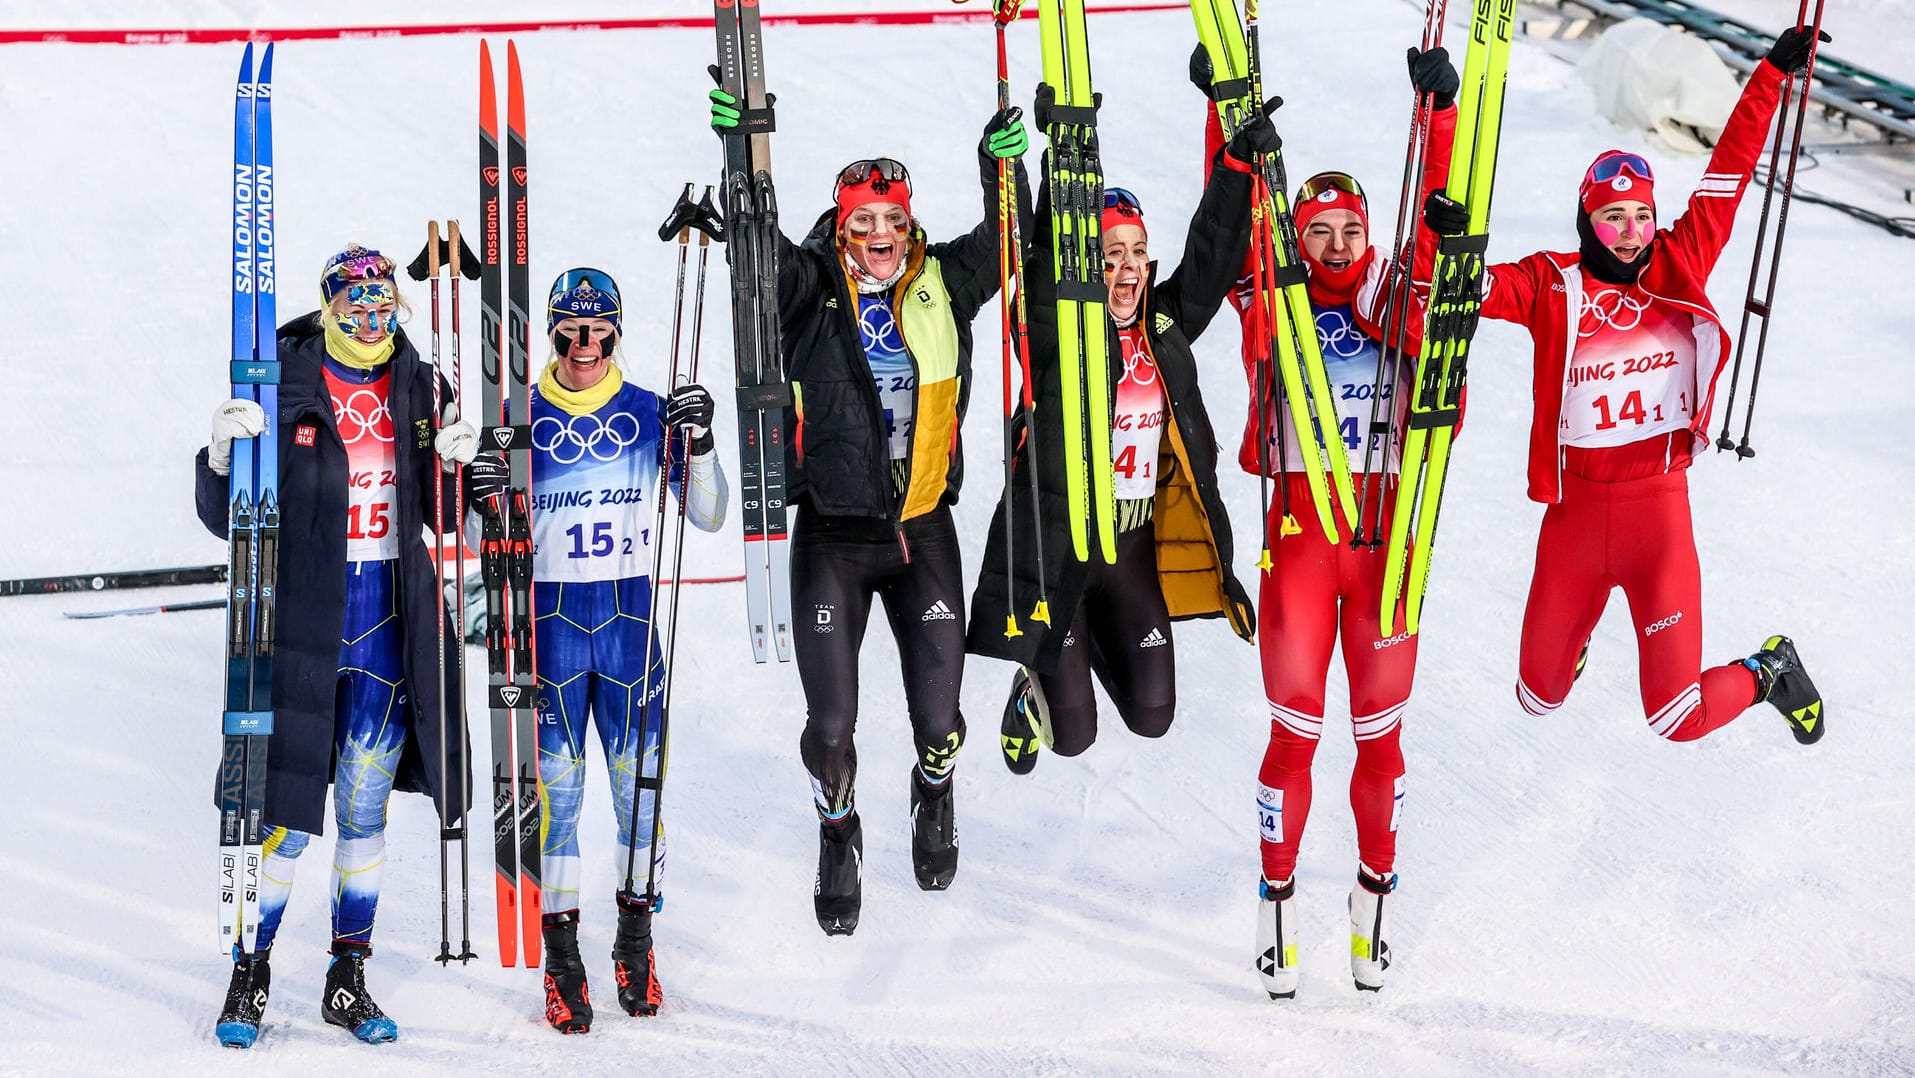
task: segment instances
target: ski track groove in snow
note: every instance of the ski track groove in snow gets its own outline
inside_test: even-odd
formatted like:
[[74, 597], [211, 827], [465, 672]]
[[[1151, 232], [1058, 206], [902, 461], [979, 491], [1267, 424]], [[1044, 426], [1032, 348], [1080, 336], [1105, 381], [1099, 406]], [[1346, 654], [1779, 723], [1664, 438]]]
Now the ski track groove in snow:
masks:
[[[330, 841], [314, 844], [288, 908], [261, 1043], [243, 1056], [216, 1047], [210, 1031], [227, 975], [211, 926], [219, 617], [192, 613], [74, 623], [59, 612], [135, 605], [131, 593], [0, 599], [0, 685], [14, 766], [0, 792], [0, 1074], [309, 1073], [376, 1059], [380, 1073], [1002, 1073], [1879, 1074], [1915, 1072], [1907, 775], [1915, 768], [1903, 680], [1915, 583], [1915, 379], [1906, 357], [1915, 246], [1806, 204], [1793, 214], [1751, 462], [1711, 456], [1690, 472], [1705, 591], [1707, 662], [1744, 654], [1774, 630], [1794, 635], [1831, 705], [1829, 737], [1802, 750], [1766, 707], [1694, 746], [1662, 743], [1640, 718], [1633, 635], [1619, 596], [1594, 634], [1589, 669], [1562, 710], [1534, 720], [1513, 699], [1517, 638], [1541, 509], [1522, 497], [1530, 399], [1527, 335], [1500, 323], [1482, 326], [1403, 740], [1408, 769], [1390, 988], [1360, 995], [1349, 982], [1344, 904], [1354, 873], [1346, 677], [1335, 660], [1299, 874], [1303, 992], [1289, 1004], [1267, 1002], [1250, 967], [1257, 844], [1252, 798], [1269, 725], [1254, 652], [1214, 619], [1178, 625], [1180, 718], [1163, 740], [1136, 739], [1105, 704], [1096, 745], [1074, 761], [1045, 754], [1030, 778], [1005, 774], [994, 741], [1011, 667], [972, 661], [963, 700], [971, 732], [957, 793], [963, 864], [948, 894], [920, 893], [908, 867], [908, 736], [895, 649], [881, 623], [868, 635], [860, 686], [866, 908], [854, 938], [824, 939], [809, 908], [817, 837], [796, 745], [805, 707], [794, 669], [747, 662], [737, 584], [686, 590], [666, 812], [671, 857], [657, 929], [664, 1012], [641, 1022], [617, 1012], [609, 959], [617, 850], [601, 760], [588, 762], [582, 943], [601, 1015], [590, 1037], [559, 1038], [543, 1025], [538, 973], [496, 967], [489, 842], [471, 851], [473, 965], [438, 969], [435, 814], [421, 797], [395, 798], [371, 988], [403, 1029], [398, 1044], [367, 1050], [319, 1020]], [[0, 217], [0, 312], [20, 406], [1, 458], [20, 489], [0, 521], [0, 576], [215, 561], [224, 551], [192, 518], [190, 458], [224, 389], [226, 179], [234, 48], [12, 46], [0, 87], [15, 149], [3, 172], [20, 212]], [[603, 264], [631, 296], [626, 364], [641, 383], [662, 382], [673, 254], [652, 231], [684, 179], [715, 179], [718, 149], [703, 125], [708, 31], [522, 36], [532, 128], [534, 289], [569, 263]], [[474, 238], [470, 37], [288, 44], [276, 63], [281, 318], [311, 309], [313, 270], [349, 239], [410, 259], [426, 218], [458, 215]], [[980, 214], [972, 147], [993, 103], [991, 33], [974, 26], [770, 29], [768, 76], [781, 101], [775, 156], [787, 233], [807, 229], [845, 159], [888, 152], [913, 167], [916, 209], [935, 239], [957, 235]], [[1387, 235], [1406, 117], [1402, 48], [1416, 38], [1421, 8], [1394, 0], [1299, 0], [1265, 11], [1264, 41], [1293, 180], [1335, 166], [1363, 178]], [[1203, 104], [1183, 81], [1191, 22], [1176, 11], [1093, 23], [1109, 177], [1141, 194], [1164, 268], [1176, 265], [1197, 186]], [[1499, 258], [1570, 244], [1574, 184], [1594, 152], [1618, 145], [1650, 152], [1667, 192], [1687, 192], [1705, 168], [1591, 118], [1591, 96], [1571, 65], [1517, 43], [1491, 253]], [[1255, 588], [1256, 482], [1231, 464], [1246, 401], [1235, 327], [1222, 315], [1196, 344], [1245, 585]], [[974, 574], [999, 475], [997, 313], [980, 313], [960, 533]], [[292, 4], [168, 2], [9, 11], [0, 23], [275, 25], [314, 18]], [[1829, 12], [1839, 54], [1889, 69], [1915, 3], [1857, 0]], [[1710, 289], [1733, 329], [1753, 244], [1753, 198]], [[710, 264], [703, 381], [728, 379], [723, 253]], [[687, 574], [736, 572], [738, 524], [689, 539]], [[408, 19], [524, 17], [524, 3], [430, 0]], [[1804, 174], [1818, 191], [1869, 190], [1852, 158]], [[1020, 103], [1037, 77], [1036, 33], [1019, 31], [1011, 61]], [[468, 385], [477, 393], [477, 287], [462, 288]], [[486, 753], [482, 677], [466, 701]], [[423, 344], [428, 294], [403, 282]], [[929, 0], [839, 0], [845, 10]], [[879, 87], [914, 79], [918, 98]]]

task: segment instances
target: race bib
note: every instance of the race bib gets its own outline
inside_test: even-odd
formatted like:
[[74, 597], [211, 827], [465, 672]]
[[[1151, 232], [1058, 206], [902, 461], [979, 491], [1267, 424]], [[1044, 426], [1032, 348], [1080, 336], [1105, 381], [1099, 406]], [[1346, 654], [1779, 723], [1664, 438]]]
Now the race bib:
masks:
[[574, 416], [534, 393], [532, 405], [534, 577], [539, 581], [574, 582], [610, 580], [649, 576], [663, 446], [659, 397], [628, 382], [596, 412]]
[[325, 376], [338, 431], [347, 453], [349, 492], [347, 519], [347, 557], [349, 561], [377, 561], [395, 558], [399, 553], [394, 435], [389, 405], [390, 372], [384, 372], [371, 383], [353, 384], [327, 370]]
[[889, 303], [879, 296], [859, 296], [859, 329], [862, 344], [869, 363], [886, 426], [888, 453], [891, 460], [901, 460], [909, 456], [914, 419], [916, 374]]
[[1166, 414], [1164, 393], [1159, 373], [1145, 341], [1141, 326], [1133, 326], [1118, 332], [1125, 370], [1117, 385], [1111, 438], [1112, 443], [1115, 498], [1122, 500], [1154, 498], [1162, 432]]
[[1569, 368], [1560, 432], [1562, 444], [1587, 449], [1623, 445], [1685, 428], [1692, 420], [1696, 401], [1696, 348], [1693, 315], [1669, 305], [1656, 303], [1640, 289], [1600, 286], [1584, 294], [1577, 337]]

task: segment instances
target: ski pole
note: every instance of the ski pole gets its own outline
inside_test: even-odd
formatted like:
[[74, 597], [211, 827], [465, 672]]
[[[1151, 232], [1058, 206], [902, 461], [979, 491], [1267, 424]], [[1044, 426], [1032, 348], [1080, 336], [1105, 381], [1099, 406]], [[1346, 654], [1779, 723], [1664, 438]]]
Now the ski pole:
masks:
[[[465, 709], [467, 619], [464, 598], [464, 578], [467, 550], [465, 529], [466, 507], [462, 465], [454, 465], [454, 548], [458, 582], [457, 627], [458, 650], [454, 684], [458, 723], [460, 809], [459, 844], [461, 909], [461, 948], [455, 958], [463, 964], [477, 957], [471, 946], [469, 848], [466, 816], [471, 806], [469, 732]], [[450, 364], [454, 406], [463, 419], [460, 311], [460, 277], [477, 280], [481, 272], [479, 259], [464, 244], [457, 219], [447, 221], [447, 237], [450, 314]]]
[[[1382, 545], [1381, 527], [1384, 481], [1376, 482], [1372, 499], [1371, 467], [1379, 424], [1379, 415], [1383, 415], [1383, 468], [1387, 472], [1389, 451], [1395, 440], [1397, 409], [1394, 399], [1388, 412], [1382, 412], [1382, 401], [1387, 388], [1393, 397], [1407, 341], [1405, 335], [1414, 298], [1415, 247], [1420, 221], [1414, 194], [1421, 189], [1426, 163], [1428, 134], [1433, 124], [1434, 97], [1419, 92], [1414, 94], [1409, 140], [1400, 190], [1396, 229], [1390, 252], [1400, 268], [1390, 275], [1386, 291], [1383, 343], [1373, 387], [1371, 413], [1366, 432], [1364, 467], [1366, 480], [1359, 494], [1359, 517], [1353, 530], [1351, 549]], [[1447, 0], [1428, 0], [1420, 52], [1425, 53], [1441, 45]], [[1363, 537], [1363, 527], [1374, 500], [1376, 513], [1367, 545]]]
[[[643, 659], [645, 665], [640, 702], [641, 713], [649, 711], [653, 685], [652, 658], [658, 643], [657, 620], [664, 547], [664, 525], [670, 472], [675, 463], [688, 468], [678, 458], [671, 429], [666, 429], [654, 511], [652, 562], [648, 590], [648, 613]], [[670, 353], [669, 387], [675, 392], [679, 383], [685, 285], [689, 257], [690, 215], [697, 211], [691, 199], [693, 184], [687, 182], [664, 223], [659, 227], [660, 240], [669, 241], [674, 232], [678, 238]], [[636, 901], [639, 897], [634, 892], [638, 809], [646, 783], [643, 736], [641, 727], [630, 813], [627, 824], [628, 839], [627, 862], [620, 893]], [[654, 786], [654, 816], [657, 808], [657, 790]], [[629, 744], [630, 733], [628, 712], [626, 735]]]
[[[451, 763], [445, 683], [446, 663], [446, 608], [444, 586], [444, 468], [434, 461], [433, 480], [432, 560], [435, 582], [436, 680], [439, 696], [438, 719], [442, 777], [450, 773]], [[430, 300], [430, 349], [432, 372], [432, 410], [431, 425], [435, 441], [443, 429], [441, 330], [441, 247], [439, 221], [428, 221], [426, 243], [419, 257], [408, 268], [413, 280], [429, 280]], [[441, 947], [437, 958], [442, 964], [450, 959], [450, 922], [448, 840], [452, 832], [448, 816], [449, 790], [442, 789], [437, 800], [440, 827], [439, 868], [441, 887]]]
[[[1732, 421], [1735, 389], [1752, 314], [1760, 319], [1741, 441], [1733, 447], [1739, 461], [1755, 455], [1749, 442], [1791, 198], [1795, 171], [1798, 163], [1823, 15], [1823, 0], [1816, 0], [1811, 30], [1809, 59], [1800, 75], [1791, 73], [1784, 82], [1778, 114], [1749, 284], [1739, 331], [1729, 397], [1725, 410], [1723, 431], [1717, 442], [1718, 451], [1731, 448], [1729, 426]], [[1779, 173], [1783, 182], [1765, 291], [1762, 301], [1755, 300], [1756, 282], [1761, 263], [1763, 243], [1767, 233], [1770, 206]], [[1793, 131], [1785, 172], [1777, 169], [1783, 138], [1791, 123], [1790, 93], [1794, 92]], [[1801, 0], [1795, 25], [1803, 26], [1808, 12], [1808, 0]]]
[[[654, 797], [646, 895], [651, 908], [656, 908], [658, 899], [656, 891], [658, 859], [657, 851], [662, 829], [662, 789], [669, 753], [669, 719], [672, 695], [679, 603], [682, 589], [674, 586], [668, 610], [662, 690], [659, 717], [659, 772]], [[698, 379], [706, 275], [710, 240], [723, 235], [722, 219], [712, 201], [713, 187], [707, 186], [690, 226], [699, 232], [699, 261], [693, 301], [693, 314], [688, 377], [695, 384]], [[673, 581], [681, 580], [684, 530], [687, 515], [690, 484], [690, 438], [687, 434], [684, 445], [684, 460], [680, 471], [677, 514], [673, 544]]]
[[[1003, 333], [1002, 376], [1002, 400], [1005, 419], [1003, 450], [1004, 483], [1001, 508], [1004, 524], [1006, 577], [1006, 622], [1004, 635], [1007, 639], [1022, 635], [1017, 620], [1015, 594], [1015, 414], [1012, 372], [1016, 343], [1022, 334], [1021, 252], [1017, 247], [1015, 177], [1008, 161], [1000, 157], [997, 162], [998, 180], [998, 214], [1000, 257], [1000, 304]], [[1023, 0], [996, 0], [993, 12], [997, 51], [997, 102], [1000, 112], [1011, 107], [1005, 27], [1017, 18]], [[1041, 560], [1037, 565], [1040, 581], [1043, 573]]]

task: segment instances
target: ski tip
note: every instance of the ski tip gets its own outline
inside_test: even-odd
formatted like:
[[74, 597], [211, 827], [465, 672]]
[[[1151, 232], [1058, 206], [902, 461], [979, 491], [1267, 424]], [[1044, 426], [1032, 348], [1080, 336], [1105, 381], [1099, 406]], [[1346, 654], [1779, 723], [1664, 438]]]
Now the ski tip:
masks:
[[522, 134], [525, 130], [525, 119], [523, 95], [523, 81], [515, 41], [507, 40], [508, 91], [508, 123], [511, 129]]
[[242, 57], [238, 78], [238, 83], [247, 84], [253, 81], [252, 75], [253, 65], [254, 46], [252, 40], [247, 40]]
[[256, 81], [263, 83], [269, 83], [272, 75], [272, 67], [274, 48], [272, 41], [267, 41], [264, 45], [259, 64], [258, 72]]

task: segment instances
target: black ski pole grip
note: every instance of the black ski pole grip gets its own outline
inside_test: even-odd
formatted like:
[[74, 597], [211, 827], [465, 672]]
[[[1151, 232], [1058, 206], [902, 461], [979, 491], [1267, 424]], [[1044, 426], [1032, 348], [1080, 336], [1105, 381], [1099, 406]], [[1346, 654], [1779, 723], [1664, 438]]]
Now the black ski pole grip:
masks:
[[658, 227], [657, 234], [661, 241], [669, 242], [688, 227], [698, 212], [698, 206], [692, 201], [693, 183], [687, 182], [662, 224]]

